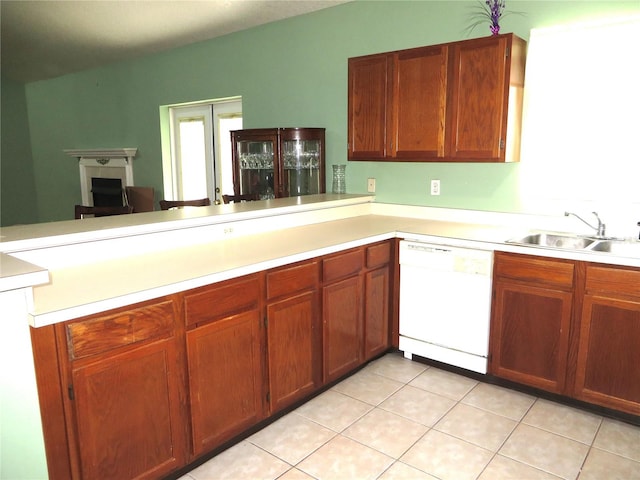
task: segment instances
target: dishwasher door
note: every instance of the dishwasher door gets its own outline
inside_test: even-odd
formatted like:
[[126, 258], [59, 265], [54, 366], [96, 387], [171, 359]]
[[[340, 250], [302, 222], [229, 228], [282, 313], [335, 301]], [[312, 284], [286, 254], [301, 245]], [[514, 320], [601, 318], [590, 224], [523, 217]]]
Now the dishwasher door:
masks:
[[403, 241], [400, 246], [400, 348], [408, 356], [414, 354], [486, 374], [489, 337], [489, 328], [491, 301], [491, 281], [493, 257], [492, 251], [470, 249]]

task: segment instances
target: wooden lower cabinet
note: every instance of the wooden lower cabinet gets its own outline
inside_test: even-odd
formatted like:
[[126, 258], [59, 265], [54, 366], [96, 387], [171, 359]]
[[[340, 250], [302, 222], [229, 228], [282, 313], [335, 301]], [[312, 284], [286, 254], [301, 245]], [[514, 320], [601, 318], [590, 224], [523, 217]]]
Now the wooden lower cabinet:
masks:
[[640, 271], [625, 268], [589, 265], [586, 271], [586, 282], [580, 329], [576, 379], [574, 395], [580, 399], [640, 416]]
[[640, 269], [496, 252], [494, 268], [494, 297], [491, 328], [490, 373], [498, 377], [634, 415], [640, 415], [640, 302]]
[[497, 253], [495, 257], [494, 274], [494, 296], [490, 339], [491, 347], [490, 370], [494, 375], [555, 393], [563, 393], [565, 386], [572, 308], [574, 277], [573, 263], [544, 258]]
[[263, 397], [263, 373], [261, 345], [261, 320], [257, 311], [250, 311], [223, 319], [187, 332], [187, 343], [189, 375], [193, 454], [197, 456], [212, 449], [248, 428], [264, 418]]
[[122, 309], [105, 314], [88, 317], [56, 325], [58, 345], [66, 345], [58, 351], [62, 372], [62, 382], [67, 393], [64, 403], [68, 420], [67, 433], [71, 445], [71, 468], [74, 478], [150, 478], [159, 478], [186, 463], [186, 422], [181, 405], [182, 378], [179, 369], [180, 355], [174, 332], [178, 317], [174, 302], [169, 297], [155, 302], [148, 302], [131, 309]]
[[356, 248], [347, 251], [325, 257], [322, 264], [323, 276], [322, 302], [323, 316], [323, 346], [324, 382], [328, 383], [340, 377], [359, 366], [362, 361], [362, 343], [363, 329], [362, 325], [363, 307], [362, 302], [363, 282], [361, 274], [364, 264], [364, 249]]
[[387, 241], [355, 249], [323, 258], [323, 290], [324, 382], [330, 382], [339, 378], [389, 348], [390, 303], [389, 299], [390, 279], [391, 242]]
[[267, 326], [268, 374], [269, 384], [268, 393], [270, 413], [276, 412], [309, 395], [321, 385], [322, 352], [321, 347], [321, 333], [319, 303], [319, 260], [314, 260], [273, 270], [267, 272]]
[[[37, 379], [42, 393], [41, 412], [56, 412], [55, 421], [43, 418], [50, 479], [156, 479], [169, 475], [238, 436], [266, 418], [312, 395], [326, 383], [348, 374], [369, 359], [384, 352], [389, 346], [391, 242], [381, 242], [228, 280], [130, 306], [57, 324], [32, 334]], [[46, 388], [57, 374], [55, 389]]]
[[366, 270], [364, 278], [364, 334], [363, 338], [364, 360], [366, 361], [386, 351], [390, 346], [389, 330], [390, 326], [391, 304], [390, 299], [391, 253], [392, 243], [387, 241], [366, 248]]
[[333, 381], [359, 366], [362, 361], [361, 349], [362, 341], [362, 279], [361, 275], [357, 275], [323, 287], [324, 350], [324, 378], [325, 382]]
[[187, 293], [184, 300], [187, 329], [186, 340], [191, 430], [192, 436], [192, 455], [196, 457], [212, 449], [263, 419], [265, 415], [264, 400], [264, 348], [262, 322], [260, 307], [261, 284], [258, 275], [252, 275], [195, 290]]

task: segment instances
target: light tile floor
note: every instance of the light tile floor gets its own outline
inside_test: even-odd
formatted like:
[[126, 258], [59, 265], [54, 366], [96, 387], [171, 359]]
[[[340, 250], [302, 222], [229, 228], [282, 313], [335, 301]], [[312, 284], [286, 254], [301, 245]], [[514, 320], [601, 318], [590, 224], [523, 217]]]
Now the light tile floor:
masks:
[[521, 480], [553, 479], [582, 480], [640, 480], [640, 428], [583, 411], [485, 383], [405, 359], [399, 354], [388, 354], [245, 440], [218, 455], [181, 478], [181, 480], [272, 480], [395, 479], [486, 480], [514, 479]]

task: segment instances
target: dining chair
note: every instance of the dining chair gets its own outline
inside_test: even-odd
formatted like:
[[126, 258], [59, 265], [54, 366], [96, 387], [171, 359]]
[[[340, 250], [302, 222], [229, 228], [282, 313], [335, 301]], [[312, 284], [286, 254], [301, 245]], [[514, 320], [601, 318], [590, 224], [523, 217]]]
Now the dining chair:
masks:
[[154, 211], [154, 187], [128, 186], [125, 189], [127, 201], [126, 203], [134, 207], [134, 213], [149, 212]]
[[256, 193], [250, 193], [252, 194], [232, 195], [222, 195], [223, 201], [224, 204], [235, 203], [246, 201], [252, 201], [259, 200], [259, 195]]
[[203, 206], [208, 206], [212, 204], [209, 198], [201, 198], [203, 199], [189, 200], [162, 200], [159, 202], [161, 210], [168, 210], [172, 208], [176, 208], [188, 206], [194, 206], [198, 207]]
[[128, 214], [132, 214], [134, 209], [131, 205], [119, 206], [95, 206], [75, 205], [75, 219], [82, 219], [88, 216], [98, 217]]

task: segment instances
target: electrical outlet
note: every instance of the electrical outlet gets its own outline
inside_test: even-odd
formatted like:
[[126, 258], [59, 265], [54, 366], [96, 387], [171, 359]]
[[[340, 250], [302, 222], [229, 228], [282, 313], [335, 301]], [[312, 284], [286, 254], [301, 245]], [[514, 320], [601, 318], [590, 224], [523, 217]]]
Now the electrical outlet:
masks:
[[370, 193], [375, 193], [376, 189], [376, 179], [374, 178], [368, 178], [367, 185], [367, 191]]
[[431, 195], [440, 195], [441, 190], [440, 187], [440, 180], [439, 180], [433, 179], [435, 180], [431, 180]]

